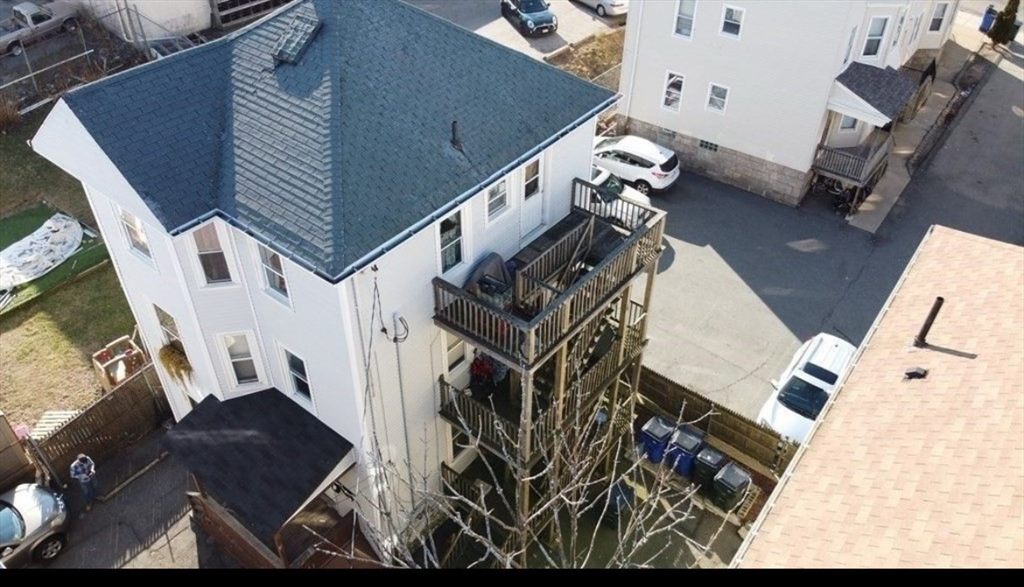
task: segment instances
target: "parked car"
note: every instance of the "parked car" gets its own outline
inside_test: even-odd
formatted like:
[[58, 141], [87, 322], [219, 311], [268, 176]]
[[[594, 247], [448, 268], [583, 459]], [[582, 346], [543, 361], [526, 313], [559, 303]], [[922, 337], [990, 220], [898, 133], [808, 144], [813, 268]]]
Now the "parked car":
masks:
[[23, 2], [13, 6], [11, 16], [0, 22], [0, 46], [6, 54], [20, 55], [25, 46], [51, 32], [73, 30], [77, 27], [77, 7], [67, 2], [56, 1], [40, 5], [30, 2]]
[[551, 10], [547, 0], [501, 0], [501, 15], [511, 21], [523, 36], [537, 36], [556, 32], [558, 27], [558, 19]]
[[634, 208], [618, 204], [620, 200], [628, 201], [650, 207], [651, 202], [649, 197], [628, 186], [619, 178], [606, 169], [593, 164], [589, 184], [595, 189], [591, 194], [590, 209], [596, 214], [607, 218], [632, 229], [636, 217]]
[[647, 195], [653, 192], [666, 190], [673, 186], [680, 176], [680, 167], [677, 155], [672, 150], [637, 136], [626, 135], [610, 137], [596, 137], [594, 147], [594, 155], [598, 164], [633, 186], [642, 194]]
[[67, 540], [67, 533], [70, 522], [65, 503], [61, 495], [43, 486], [26, 482], [0, 495], [0, 560], [8, 569], [21, 566], [33, 559], [38, 562], [45, 562], [54, 559], [62, 552]]
[[604, 17], [609, 16], [620, 16], [628, 13], [629, 0], [575, 0], [580, 3], [586, 5], [595, 10], [598, 16]]
[[807, 341], [800, 347], [778, 380], [771, 382], [776, 391], [766, 401], [759, 413], [758, 422], [801, 444], [834, 390], [836, 382], [843, 377], [850, 366], [857, 350], [855, 346], [833, 335], [820, 333]]

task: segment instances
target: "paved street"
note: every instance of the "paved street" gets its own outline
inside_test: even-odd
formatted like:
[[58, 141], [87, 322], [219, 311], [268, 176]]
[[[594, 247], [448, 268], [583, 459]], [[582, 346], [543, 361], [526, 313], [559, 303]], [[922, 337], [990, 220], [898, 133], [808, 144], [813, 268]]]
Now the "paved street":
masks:
[[549, 0], [552, 10], [559, 20], [559, 30], [551, 35], [528, 39], [522, 36], [510, 22], [501, 16], [499, 0], [405, 0], [406, 2], [453, 22], [480, 35], [536, 58], [541, 58], [571, 43], [576, 43], [595, 33], [622, 25], [625, 17], [614, 17], [600, 18], [588, 7], [570, 0]]

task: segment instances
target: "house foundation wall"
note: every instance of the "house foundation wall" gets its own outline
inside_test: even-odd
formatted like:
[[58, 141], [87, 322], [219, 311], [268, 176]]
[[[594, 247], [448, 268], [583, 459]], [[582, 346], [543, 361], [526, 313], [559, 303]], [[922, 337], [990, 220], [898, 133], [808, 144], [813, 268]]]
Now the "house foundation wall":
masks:
[[807, 192], [812, 175], [810, 171], [803, 172], [763, 159], [717, 145], [710, 148], [701, 145], [701, 139], [666, 129], [637, 119], [624, 118], [619, 120], [618, 127], [622, 133], [640, 136], [672, 149], [678, 153], [682, 169], [726, 183], [793, 207], [798, 206]]

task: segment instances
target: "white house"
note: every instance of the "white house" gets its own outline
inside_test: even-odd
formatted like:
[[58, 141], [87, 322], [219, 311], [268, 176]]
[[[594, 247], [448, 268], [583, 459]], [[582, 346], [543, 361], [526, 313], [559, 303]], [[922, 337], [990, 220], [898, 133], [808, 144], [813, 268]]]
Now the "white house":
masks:
[[831, 0], [827, 2], [768, 2], [700, 0], [668, 0], [635, 3], [627, 23], [620, 88], [625, 95], [619, 109], [629, 132], [653, 139], [679, 150], [684, 167], [788, 204], [798, 205], [814, 172], [861, 186], [871, 183], [882, 166], [891, 146], [888, 133], [891, 124], [915, 111], [917, 96], [924, 94], [934, 76], [935, 58], [948, 36], [958, 1], [912, 0]]
[[[326, 489], [341, 513], [354, 509], [379, 534], [390, 529], [380, 510], [411, 511], [416, 486], [437, 486], [442, 462], [457, 468], [450, 425], [442, 418], [438, 381], [465, 388], [474, 346], [529, 374], [592, 313], [544, 329], [461, 290], [477, 263], [495, 253], [507, 260], [556, 226], [590, 215], [575, 178], [589, 178], [597, 116], [615, 103], [616, 95], [396, 0], [309, 0], [293, 3], [226, 37], [73, 90], [58, 102], [32, 141], [32, 148], [81, 181], [150, 355], [169, 345], [185, 351], [194, 373], [182, 383], [158, 370], [179, 427], [191, 433], [180, 456], [240, 512], [259, 490], [268, 503], [281, 499], [272, 485], [304, 485], [276, 515], [250, 527], [262, 541], [306, 500]], [[615, 237], [617, 259], [643, 252], [618, 282], [607, 279], [587, 295], [606, 305], [642, 270], [652, 279], [661, 237], [658, 211], [632, 206], [633, 233]], [[319, 438], [316, 449], [286, 452], [268, 439], [291, 425]], [[478, 332], [445, 309], [474, 306], [501, 325], [502, 336]], [[520, 361], [510, 354], [507, 334], [519, 328], [533, 344]], [[260, 420], [266, 438], [243, 426], [235, 443], [232, 420]], [[252, 461], [272, 460], [271, 473], [252, 473]]]

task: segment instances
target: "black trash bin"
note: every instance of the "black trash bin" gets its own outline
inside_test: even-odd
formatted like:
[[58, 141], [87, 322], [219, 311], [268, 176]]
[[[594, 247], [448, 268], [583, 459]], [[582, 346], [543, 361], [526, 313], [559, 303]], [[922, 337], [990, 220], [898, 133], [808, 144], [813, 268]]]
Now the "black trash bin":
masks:
[[712, 498], [712, 502], [720, 509], [727, 512], [733, 509], [742, 499], [751, 481], [750, 473], [735, 463], [731, 462], [721, 468], [714, 478]]
[[721, 452], [709, 446], [705, 446], [697, 455], [693, 463], [692, 481], [700, 487], [700, 492], [705, 495], [710, 496], [713, 490], [714, 479], [717, 474], [728, 461], [725, 455]]
[[654, 416], [642, 427], [641, 437], [644, 447], [644, 451], [649, 461], [656, 464], [662, 462], [668, 442], [674, 430], [673, 424], [659, 416]]
[[703, 436], [699, 431], [688, 426], [683, 426], [675, 431], [670, 439], [666, 453], [666, 462], [679, 476], [690, 477], [695, 457], [703, 447]]
[[612, 528], [617, 528], [626, 523], [629, 515], [635, 504], [635, 492], [633, 487], [623, 481], [619, 481], [609, 489], [607, 507], [602, 518], [603, 523]]

